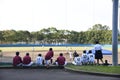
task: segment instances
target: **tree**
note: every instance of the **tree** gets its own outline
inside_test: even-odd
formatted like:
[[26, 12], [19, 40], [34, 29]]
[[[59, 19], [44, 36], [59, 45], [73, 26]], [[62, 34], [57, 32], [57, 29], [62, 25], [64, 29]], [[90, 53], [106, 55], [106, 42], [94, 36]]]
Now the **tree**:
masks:
[[14, 30], [6, 30], [4, 31], [3, 32], [3, 37], [6, 42], [10, 43], [15, 42], [16, 39], [15, 34], [16, 36], [16, 31]]
[[86, 43], [86, 36], [85, 32], [81, 31], [80, 33], [79, 31], [78, 41], [81, 45], [82, 44]]
[[71, 31], [70, 33], [71, 33], [69, 37], [69, 43], [78, 43], [78, 41], [79, 33], [75, 31]]
[[0, 44], [2, 44], [3, 39], [4, 41], [3, 35], [3, 31], [0, 31]]
[[87, 29], [91, 31], [92, 30], [109, 30], [110, 29], [109, 26], [105, 25], [103, 26], [100, 24], [96, 24], [92, 26], [92, 28]]
[[17, 31], [16, 35], [17, 41], [22, 42], [24, 42], [29, 43], [31, 40], [31, 35], [29, 31], [24, 31], [20, 30], [18, 31]]
[[[8, 30], [0, 31], [0, 42], [11, 43], [22, 42], [27, 43], [31, 42], [45, 44], [45, 43], [48, 44], [48, 43], [51, 44], [59, 44], [57, 43], [63, 44], [70, 43], [70, 44], [74, 43], [74, 44], [78, 43], [83, 44], [93, 44], [95, 40], [99, 40], [101, 43], [106, 44], [110, 44], [112, 41], [112, 32], [113, 31], [109, 30], [109, 27], [105, 25], [104, 26], [100, 24], [96, 24], [92, 26], [93, 27], [87, 30], [89, 31], [86, 31], [82, 32], [84, 31], [79, 32], [75, 31], [63, 30], [57, 30], [56, 28], [52, 27], [50, 27], [46, 29], [44, 28], [39, 31], [32, 32], [19, 30], [19, 31], [12, 30]], [[119, 38], [118, 39], [120, 42], [120, 36], [118, 35]]]

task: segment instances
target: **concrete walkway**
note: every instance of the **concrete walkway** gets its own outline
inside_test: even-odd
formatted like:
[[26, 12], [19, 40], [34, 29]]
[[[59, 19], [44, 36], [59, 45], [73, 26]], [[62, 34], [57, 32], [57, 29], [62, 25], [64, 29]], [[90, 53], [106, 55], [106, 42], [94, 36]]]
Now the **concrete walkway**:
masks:
[[63, 69], [0, 69], [0, 80], [120, 80], [120, 78], [110, 77], [100, 76], [94, 75], [80, 74], [81, 73], [68, 72]]

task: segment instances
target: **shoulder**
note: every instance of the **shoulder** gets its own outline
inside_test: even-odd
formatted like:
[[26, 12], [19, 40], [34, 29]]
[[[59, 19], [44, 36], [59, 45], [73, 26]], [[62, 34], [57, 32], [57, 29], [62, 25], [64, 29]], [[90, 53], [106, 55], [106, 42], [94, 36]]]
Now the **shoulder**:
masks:
[[14, 58], [16, 57], [18, 56], [14, 56]]
[[18, 57], [21, 59], [21, 57], [19, 55]]
[[98, 44], [95, 44], [94, 47], [98, 46]]
[[39, 57], [38, 55], [37, 59], [41, 58]]
[[99, 46], [101, 46], [101, 44], [96, 44]]
[[42, 59], [43, 59], [42, 55], [41, 57], [38, 57]]
[[80, 58], [82, 57], [76, 57], [76, 59]]
[[60, 57], [60, 56], [56, 58], [58, 59], [62, 58]]
[[17, 58], [17, 56], [14, 56], [13, 59]]
[[64, 55], [63, 58], [65, 58]]

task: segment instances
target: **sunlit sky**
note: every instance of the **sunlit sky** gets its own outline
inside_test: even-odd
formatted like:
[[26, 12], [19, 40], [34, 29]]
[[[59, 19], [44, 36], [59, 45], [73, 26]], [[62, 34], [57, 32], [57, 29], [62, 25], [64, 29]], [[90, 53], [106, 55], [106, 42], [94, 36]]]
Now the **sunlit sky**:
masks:
[[8, 30], [10, 29], [19, 30], [38, 31], [44, 28], [52, 27], [56, 27], [58, 29], [64, 29], [78, 31], [85, 31], [89, 28], [93, 26], [94, 24], [98, 24], [107, 25], [111, 28], [112, 22], [112, 0], [0, 0], [0, 30]]

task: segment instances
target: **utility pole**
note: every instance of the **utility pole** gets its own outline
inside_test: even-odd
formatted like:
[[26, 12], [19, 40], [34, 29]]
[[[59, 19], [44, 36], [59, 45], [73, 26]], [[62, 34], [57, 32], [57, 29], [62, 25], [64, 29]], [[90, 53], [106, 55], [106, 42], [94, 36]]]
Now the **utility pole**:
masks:
[[113, 13], [112, 18], [113, 16], [112, 25], [112, 64], [113, 66], [117, 66], [118, 64], [118, 6], [119, 0], [112, 0], [113, 2]]

